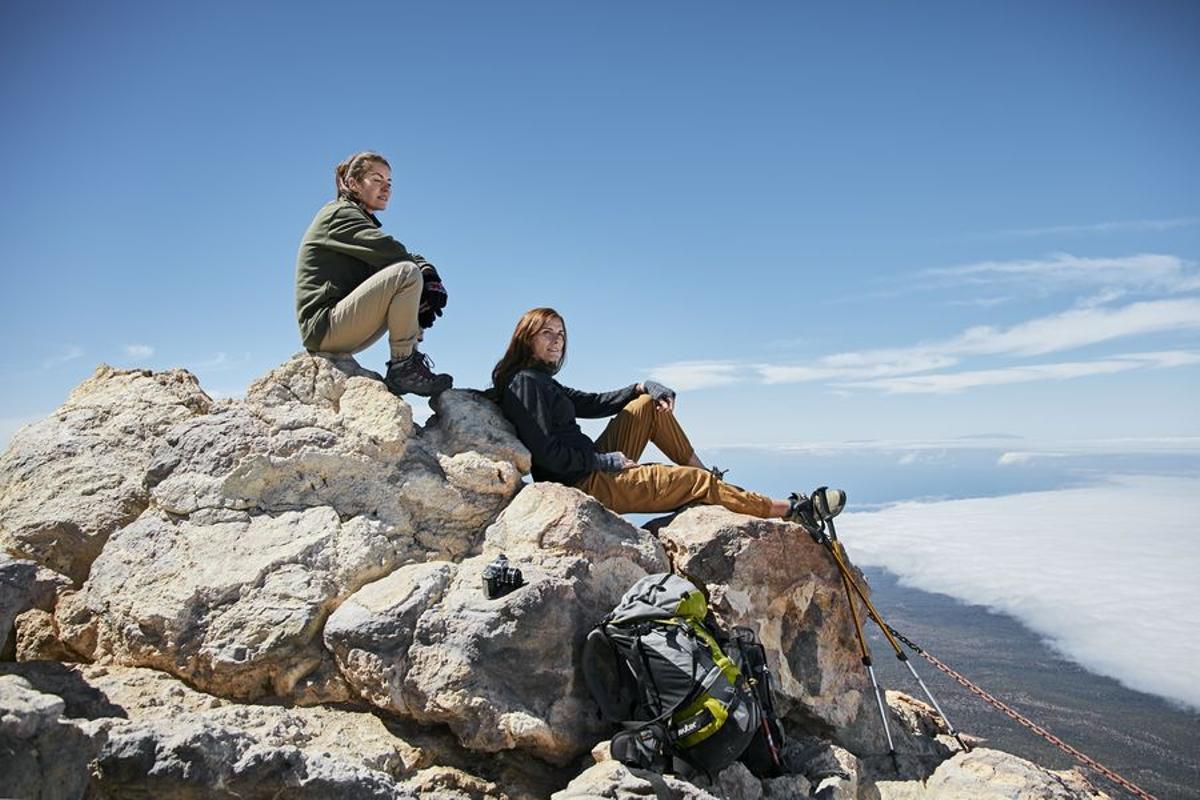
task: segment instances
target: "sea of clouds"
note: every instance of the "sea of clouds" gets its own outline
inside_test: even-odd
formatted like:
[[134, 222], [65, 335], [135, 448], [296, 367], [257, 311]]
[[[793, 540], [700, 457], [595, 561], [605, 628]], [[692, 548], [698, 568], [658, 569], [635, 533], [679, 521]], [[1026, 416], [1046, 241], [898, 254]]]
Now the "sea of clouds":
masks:
[[944, 594], [1014, 616], [1066, 656], [1094, 672], [1112, 677], [1130, 687], [1200, 710], [1200, 631], [1195, 622], [1200, 605], [1200, 478], [1148, 476], [1113, 477], [1102, 485], [971, 499], [897, 503], [872, 513], [846, 513], [839, 519], [838, 532], [854, 563], [887, 568], [905, 585]]

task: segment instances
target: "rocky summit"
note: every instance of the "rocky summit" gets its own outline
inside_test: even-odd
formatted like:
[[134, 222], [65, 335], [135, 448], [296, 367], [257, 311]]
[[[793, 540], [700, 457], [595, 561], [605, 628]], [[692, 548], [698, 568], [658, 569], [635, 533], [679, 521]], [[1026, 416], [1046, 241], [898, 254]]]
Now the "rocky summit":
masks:
[[[836, 565], [800, 526], [698, 507], [638, 528], [573, 487], [525, 482], [530, 456], [494, 405], [480, 392], [453, 389], [430, 401], [434, 414], [425, 425], [414, 425], [411, 408], [353, 360], [299, 354], [252, 383], [243, 399], [212, 400], [189, 372], [97, 369], [54, 414], [18, 432], [0, 462], [0, 796], [24, 798], [350, 798], [803, 798], [879, 800], [1105, 797], [1076, 772], [1056, 772], [982, 746], [964, 754], [926, 705], [899, 693], [887, 693], [898, 763], [890, 760]], [[629, 769], [609, 757], [607, 741], [613, 733], [587, 692], [580, 669], [584, 638], [635, 580], [671, 569], [703, 585], [723, 623], [751, 627], [765, 644], [786, 739], [783, 776], [760, 780], [739, 762], [715, 775], [688, 779]], [[495, 600], [482, 592], [482, 568], [502, 552], [523, 571], [524, 586]]]

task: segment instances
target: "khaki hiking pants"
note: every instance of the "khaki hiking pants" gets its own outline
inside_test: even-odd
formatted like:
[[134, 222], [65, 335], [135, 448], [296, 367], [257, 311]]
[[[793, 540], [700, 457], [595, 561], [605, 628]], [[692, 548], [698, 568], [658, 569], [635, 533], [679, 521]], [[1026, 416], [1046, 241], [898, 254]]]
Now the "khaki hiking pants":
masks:
[[319, 352], [356, 353], [367, 348], [380, 338], [386, 330], [388, 334], [391, 360], [405, 358], [411, 354], [420, 334], [420, 329], [417, 317], [423, 282], [420, 269], [413, 262], [400, 262], [383, 268], [365, 280], [335, 306], [330, 313], [328, 330], [319, 347]]
[[706, 469], [683, 465], [691, 460], [694, 450], [673, 413], [659, 410], [649, 395], [641, 395], [626, 405], [610, 422], [596, 442], [599, 452], [620, 451], [632, 460], [638, 460], [650, 441], [677, 465], [653, 464], [641, 465], [615, 473], [595, 472], [575, 485], [617, 513], [649, 513], [671, 511], [693, 502], [710, 505], [721, 505], [732, 511], [766, 518], [771, 516], [772, 502], [770, 498], [721, 481]]

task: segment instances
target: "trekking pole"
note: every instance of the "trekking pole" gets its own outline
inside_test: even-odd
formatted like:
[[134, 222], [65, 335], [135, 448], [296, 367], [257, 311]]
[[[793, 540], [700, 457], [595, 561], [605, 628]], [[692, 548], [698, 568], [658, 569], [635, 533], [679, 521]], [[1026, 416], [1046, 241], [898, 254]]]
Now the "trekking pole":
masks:
[[[965, 753], [971, 750], [947, 716], [893, 635], [891, 627], [887, 625], [866, 593], [850, 573], [844, 548], [837, 536], [835, 527], [831, 518], [825, 521], [829, 528], [829, 536], [825, 538], [825, 542], [835, 560], [843, 579], [844, 585], [848, 594], [853, 590], [864, 604], [870, 617], [880, 629], [895, 652], [897, 659], [903, 662], [931, 704], [945, 723], [947, 729]], [[850, 604], [853, 610], [854, 605], [851, 598]]]
[[888, 752], [897, 773], [899, 773], [899, 765], [882, 694], [873, 667], [872, 659], [855, 602], [850, 579], [841, 561], [838, 557], [828, 537], [823, 536], [825, 543], [829, 546], [838, 566], [860, 649], [861, 662], [867, 670], [872, 684], [879, 713], [888, 746]]

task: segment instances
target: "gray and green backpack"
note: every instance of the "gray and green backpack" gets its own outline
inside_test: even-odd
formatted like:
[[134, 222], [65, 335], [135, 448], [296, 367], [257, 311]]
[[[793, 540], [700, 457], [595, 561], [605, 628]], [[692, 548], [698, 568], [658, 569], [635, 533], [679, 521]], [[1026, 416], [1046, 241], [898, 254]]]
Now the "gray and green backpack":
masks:
[[712, 775], [742, 757], [750, 748], [763, 771], [777, 770], [779, 733], [770, 705], [769, 679], [762, 647], [748, 629], [736, 628], [734, 637], [727, 637], [712, 623], [704, 593], [684, 577], [668, 573], [644, 576], [631, 587], [610, 614], [589, 634], [584, 649], [583, 676], [604, 717], [622, 728], [612, 739], [613, 757], [629, 765], [661, 771], [687, 771], [680, 763]]

